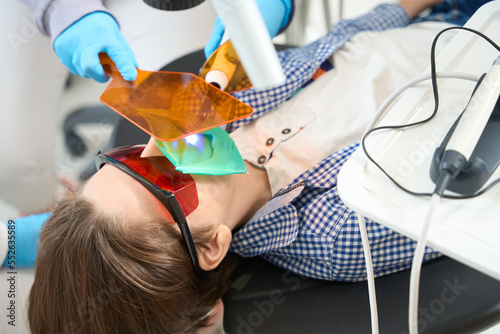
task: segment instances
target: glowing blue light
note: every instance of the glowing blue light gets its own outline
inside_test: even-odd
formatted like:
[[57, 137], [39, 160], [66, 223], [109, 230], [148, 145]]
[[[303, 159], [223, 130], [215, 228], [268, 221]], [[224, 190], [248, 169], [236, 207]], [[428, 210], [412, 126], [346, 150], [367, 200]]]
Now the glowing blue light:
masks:
[[203, 140], [203, 135], [199, 133], [185, 137], [184, 139], [188, 145], [191, 145], [196, 147], [200, 152], [200, 154], [202, 153], [204, 149]]
[[187, 144], [194, 145], [195, 147], [197, 143], [201, 138], [201, 134], [197, 133], [199, 134], [196, 134], [190, 135], [184, 138]]

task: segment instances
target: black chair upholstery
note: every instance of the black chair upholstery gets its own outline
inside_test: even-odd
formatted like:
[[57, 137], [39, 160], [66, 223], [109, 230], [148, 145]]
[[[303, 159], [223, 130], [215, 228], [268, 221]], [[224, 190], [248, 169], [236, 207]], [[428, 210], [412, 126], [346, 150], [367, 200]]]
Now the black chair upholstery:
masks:
[[[342, 333], [362, 334], [371, 332], [368, 290], [366, 281], [353, 283], [347, 282], [330, 282], [305, 278], [277, 267], [261, 258], [240, 258], [232, 286], [224, 297], [224, 328], [227, 334], [281, 334], [304, 333], [311, 334]], [[447, 257], [443, 257], [423, 265], [420, 285], [419, 310], [419, 333], [431, 334], [442, 333], [446, 334], [477, 333], [500, 322], [500, 282]], [[408, 333], [408, 310], [410, 269], [397, 273], [376, 278], [376, 287], [380, 333], [395, 334]]]

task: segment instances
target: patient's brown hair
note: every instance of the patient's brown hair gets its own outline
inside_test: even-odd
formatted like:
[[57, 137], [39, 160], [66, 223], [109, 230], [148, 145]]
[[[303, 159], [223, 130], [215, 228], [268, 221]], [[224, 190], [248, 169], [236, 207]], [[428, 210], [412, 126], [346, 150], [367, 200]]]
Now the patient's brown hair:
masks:
[[[220, 271], [208, 273], [200, 278], [195, 274], [179, 232], [170, 224], [159, 221], [125, 222], [116, 217], [110, 217], [99, 211], [85, 199], [73, 196], [60, 202], [41, 232], [34, 281], [29, 298], [28, 319], [32, 333], [100, 333], [190, 333], [206, 325], [209, 320], [208, 315], [227, 288], [233, 264], [228, 257], [222, 262]], [[192, 231], [194, 241], [199, 252], [208, 238], [206, 231]]]

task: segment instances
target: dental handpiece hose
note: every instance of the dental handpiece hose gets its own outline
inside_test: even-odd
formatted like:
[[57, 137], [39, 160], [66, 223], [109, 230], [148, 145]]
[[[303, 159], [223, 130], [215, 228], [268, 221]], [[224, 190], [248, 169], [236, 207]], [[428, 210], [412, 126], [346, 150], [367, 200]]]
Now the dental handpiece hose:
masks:
[[419, 291], [421, 271], [426, 245], [431, 224], [438, 205], [449, 183], [454, 176], [453, 176], [451, 171], [447, 169], [442, 169], [439, 177], [436, 182], [436, 186], [432, 195], [429, 208], [419, 234], [412, 261], [410, 276], [409, 301], [408, 317], [409, 333], [412, 334], [418, 334], [418, 317]]
[[230, 39], [242, 65], [252, 84], [257, 89], [264, 89], [279, 85], [285, 82], [285, 76], [270, 36], [257, 5], [254, 0], [211, 0], [216, 12], [223, 22], [225, 26]]
[[453, 178], [460, 172], [471, 156], [484, 129], [493, 111], [500, 94], [500, 55], [493, 63], [476, 90], [469, 103], [462, 115], [446, 147], [441, 164], [440, 169], [451, 171]]

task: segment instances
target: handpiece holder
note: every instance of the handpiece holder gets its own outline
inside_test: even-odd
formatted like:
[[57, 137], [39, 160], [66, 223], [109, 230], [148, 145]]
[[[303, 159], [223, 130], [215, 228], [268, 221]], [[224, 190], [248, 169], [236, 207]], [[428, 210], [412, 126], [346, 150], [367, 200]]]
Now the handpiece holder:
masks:
[[481, 189], [495, 171], [500, 163], [500, 141], [498, 137], [500, 130], [500, 56], [476, 88], [467, 107], [453, 125], [434, 154], [430, 171], [430, 178], [436, 183], [443, 170], [447, 170], [453, 175], [453, 179], [448, 183], [447, 189], [466, 196], [472, 195]]

